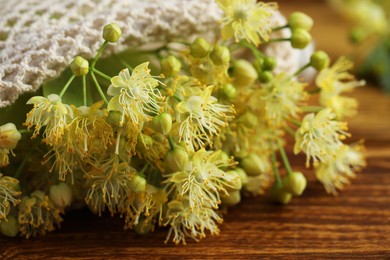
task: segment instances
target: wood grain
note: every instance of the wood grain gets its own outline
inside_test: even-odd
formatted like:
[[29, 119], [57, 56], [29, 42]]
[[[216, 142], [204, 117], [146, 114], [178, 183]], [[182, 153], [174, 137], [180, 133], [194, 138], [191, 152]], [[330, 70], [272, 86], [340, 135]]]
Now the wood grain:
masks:
[[[199, 243], [191, 242], [186, 246], [164, 245], [166, 229], [159, 229], [149, 236], [140, 236], [131, 231], [123, 231], [123, 221], [118, 218], [113, 219], [108, 216], [99, 218], [85, 210], [75, 211], [66, 215], [62, 229], [42, 237], [26, 240], [22, 238], [10, 239], [0, 238], [0, 259], [64, 259], [69, 258], [92, 259], [112, 259], [122, 258], [151, 259], [214, 258], [223, 259], [232, 258], [239, 259], [262, 258], [285, 258], [289, 259], [302, 258], [314, 259], [321, 258], [390, 258], [390, 98], [382, 93], [375, 87], [360, 88], [354, 95], [360, 100], [360, 115], [350, 121], [350, 129], [353, 134], [352, 141], [364, 138], [367, 146], [368, 167], [337, 197], [328, 196], [321, 185], [315, 181], [312, 172], [302, 169], [309, 177], [308, 187], [302, 197], [293, 199], [289, 205], [283, 206], [274, 205], [263, 198], [247, 198], [237, 207], [230, 209], [221, 228], [220, 236], [206, 238]], [[280, 1], [280, 8], [287, 13], [296, 10], [305, 11], [315, 18], [316, 24], [313, 33], [319, 48], [326, 50], [335, 56], [352, 49], [344, 40], [344, 28], [339, 26], [340, 20], [325, 7], [323, 1]]]

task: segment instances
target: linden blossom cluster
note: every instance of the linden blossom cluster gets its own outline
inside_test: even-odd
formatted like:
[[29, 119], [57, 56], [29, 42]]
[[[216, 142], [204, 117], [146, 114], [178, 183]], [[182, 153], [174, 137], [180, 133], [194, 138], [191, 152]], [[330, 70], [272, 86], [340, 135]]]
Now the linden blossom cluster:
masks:
[[[318, 180], [323, 183], [327, 191], [334, 194], [346, 184], [365, 163], [362, 153], [362, 144], [347, 145], [341, 141], [349, 136], [346, 123], [338, 120], [355, 114], [356, 100], [340, 95], [365, 83], [356, 80], [348, 72], [352, 65], [343, 57], [332, 66], [326, 53], [319, 51], [313, 53], [309, 62], [294, 74], [274, 73], [276, 60], [263, 54], [257, 47], [271, 41], [290, 41], [293, 47], [304, 48], [311, 40], [309, 32], [313, 22], [309, 16], [299, 12], [292, 14], [287, 25], [271, 29], [269, 20], [278, 5], [246, 0], [216, 0], [224, 13], [221, 23], [223, 39], [214, 44], [201, 37], [190, 43], [179, 43], [179, 50], [168, 45], [154, 53], [160, 58], [160, 76], [152, 76], [148, 61], [133, 68], [128, 66], [112, 77], [96, 69], [95, 65], [106, 46], [120, 39], [121, 30], [115, 23], [105, 26], [103, 32], [104, 43], [91, 63], [78, 55], [70, 65], [73, 74], [60, 93], [33, 97], [26, 103], [33, 106], [24, 123], [30, 131], [22, 130], [23, 134], [32, 135], [35, 152], [27, 154], [13, 176], [0, 175], [0, 231], [7, 236], [21, 235], [27, 237], [53, 230], [62, 220], [61, 216], [70, 205], [84, 203], [95, 213], [99, 215], [106, 211], [124, 218], [126, 229], [134, 229], [141, 234], [146, 234], [158, 226], [169, 226], [167, 241], [186, 244], [186, 237], [198, 241], [208, 233], [218, 234], [224, 208], [239, 204], [242, 195], [263, 195], [268, 192], [272, 200], [286, 205], [293, 196], [300, 196], [306, 188], [306, 177], [301, 173], [292, 169], [284, 148], [286, 142], [285, 133], [294, 137], [294, 154], [304, 152], [307, 157], [306, 167], [313, 164]], [[22, 136], [13, 123], [0, 126], [0, 166], [4, 167], [9, 164], [9, 156]], [[79, 107], [61, 101], [75, 77], [81, 77], [84, 105]], [[297, 77], [307, 67], [314, 67], [318, 72], [314, 89]], [[292, 38], [269, 40], [271, 32], [290, 27]], [[245, 60], [230, 55], [237, 47], [251, 51], [253, 56]], [[87, 101], [87, 92], [96, 91], [102, 98], [94, 103]], [[307, 106], [309, 95], [318, 96], [319, 106]], [[106, 94], [96, 77], [110, 81]], [[85, 75], [90, 75], [95, 89], [88, 89]], [[278, 157], [283, 161], [284, 177], [279, 174]], [[34, 142], [39, 137], [42, 142]]]

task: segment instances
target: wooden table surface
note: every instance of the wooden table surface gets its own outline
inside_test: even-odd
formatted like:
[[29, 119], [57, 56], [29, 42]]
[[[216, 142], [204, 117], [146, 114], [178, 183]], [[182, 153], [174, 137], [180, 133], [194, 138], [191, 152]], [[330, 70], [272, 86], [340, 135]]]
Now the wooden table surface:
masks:
[[[147, 236], [140, 236], [131, 231], [123, 231], [122, 219], [105, 216], [99, 218], [85, 210], [71, 212], [67, 214], [61, 230], [39, 237], [28, 240], [21, 238], [10, 239], [0, 238], [0, 259], [59, 259], [75, 257], [89, 259], [135, 258], [139, 259], [162, 258], [236, 258], [284, 257], [289, 259], [300, 258], [359, 258], [369, 256], [376, 258], [390, 258], [390, 96], [385, 96], [378, 88], [367, 87], [359, 89], [354, 95], [360, 100], [360, 115], [350, 121], [350, 130], [353, 134], [351, 140], [366, 139], [368, 166], [337, 198], [326, 194], [321, 184], [314, 180], [313, 173], [302, 168], [309, 176], [308, 187], [302, 197], [293, 199], [290, 204], [283, 206], [274, 205], [263, 198], [247, 198], [239, 205], [229, 210], [221, 229], [221, 234], [217, 237], [208, 237], [199, 243], [191, 242], [186, 246], [164, 245], [166, 229], [159, 229]], [[325, 7], [323, 1], [286, 0], [280, 2], [280, 9], [286, 14], [296, 10], [304, 11], [313, 16], [316, 22], [313, 32], [318, 48], [328, 51], [334, 57], [352, 50], [345, 39], [346, 30], [342, 25], [341, 20]]]

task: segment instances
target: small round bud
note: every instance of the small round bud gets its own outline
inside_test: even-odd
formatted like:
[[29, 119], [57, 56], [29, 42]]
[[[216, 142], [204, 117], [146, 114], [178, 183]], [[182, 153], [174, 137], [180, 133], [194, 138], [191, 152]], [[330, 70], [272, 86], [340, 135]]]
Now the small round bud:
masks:
[[363, 28], [359, 27], [354, 27], [350, 32], [349, 37], [352, 43], [359, 43], [363, 41], [367, 36], [367, 33]]
[[283, 204], [288, 204], [292, 197], [292, 194], [291, 194], [284, 190], [282, 185], [280, 185], [274, 184], [270, 192], [270, 197], [272, 201]]
[[255, 82], [258, 77], [258, 73], [252, 65], [252, 64], [245, 60], [241, 59], [234, 62], [233, 67], [232, 75], [234, 79], [234, 84], [239, 87], [243, 87], [250, 86]]
[[234, 190], [229, 192], [229, 196], [225, 197], [221, 197], [222, 204], [226, 206], [231, 207], [237, 205], [241, 200], [241, 195], [239, 190]]
[[241, 168], [235, 168], [235, 171], [240, 177], [242, 185], [246, 185], [248, 182], [248, 176], [245, 171]]
[[113, 43], [117, 42], [120, 37], [122, 33], [120, 28], [117, 24], [113, 23], [112, 23], [105, 25], [103, 29], [103, 39], [109, 42]]
[[149, 149], [152, 147], [154, 142], [152, 137], [148, 135], [141, 133], [138, 136], [137, 141], [136, 148], [143, 152], [147, 151]]
[[284, 189], [288, 192], [296, 196], [300, 196], [302, 194], [306, 187], [307, 183], [307, 181], [304, 175], [300, 172], [292, 172], [291, 174], [284, 177], [283, 181]]
[[195, 39], [195, 40], [190, 46], [190, 55], [196, 58], [202, 58], [207, 56], [210, 51], [211, 47], [207, 40], [201, 37], [199, 37]]
[[247, 174], [251, 176], [255, 176], [259, 175], [265, 171], [266, 165], [263, 165], [264, 163], [260, 157], [256, 154], [255, 153], [251, 153], [240, 162], [240, 166], [244, 169]]
[[170, 171], [175, 172], [183, 170], [188, 160], [188, 155], [186, 151], [183, 147], [179, 146], [175, 146], [174, 150], [171, 150], [166, 154], [165, 159], [167, 166]]
[[0, 149], [6, 149], [11, 150], [15, 148], [16, 148], [18, 142], [21, 138], [21, 134], [13, 123], [7, 123], [7, 124], [0, 126]]
[[106, 122], [112, 126], [121, 126], [123, 124], [122, 119], [122, 112], [113, 110], [110, 110], [107, 117]]
[[254, 113], [247, 111], [239, 117], [238, 122], [248, 128], [254, 128], [258, 123], [258, 118]]
[[134, 175], [129, 184], [130, 188], [133, 192], [144, 192], [146, 189], [147, 183], [146, 179], [141, 176], [136, 174], [137, 175]]
[[172, 127], [172, 118], [170, 114], [165, 112], [159, 115], [155, 116], [151, 123], [152, 128], [157, 132], [158, 132], [164, 135], [167, 135], [170, 131]]
[[300, 49], [304, 49], [312, 40], [312, 38], [311, 36], [306, 30], [302, 29], [297, 29], [292, 31], [291, 42], [291, 46], [294, 48]]
[[268, 83], [272, 81], [273, 77], [273, 76], [272, 72], [268, 71], [264, 71], [260, 73], [259, 77], [259, 81], [263, 83]]
[[72, 71], [75, 76], [83, 76], [88, 74], [89, 70], [89, 64], [87, 60], [80, 56], [76, 56], [72, 62], [71, 61], [70, 67]]
[[162, 59], [161, 62], [161, 73], [168, 77], [177, 75], [180, 71], [182, 66], [181, 62], [176, 57], [172, 56], [168, 56], [168, 57]]
[[62, 182], [58, 184], [51, 186], [49, 192], [49, 197], [52, 202], [59, 208], [63, 209], [71, 204], [73, 196], [73, 192], [71, 188], [67, 183]]
[[234, 185], [231, 187], [227, 187], [227, 190], [241, 190], [242, 186], [242, 181], [239, 173], [234, 169], [235, 170], [230, 170], [225, 173], [233, 177], [235, 180], [232, 184]]
[[323, 51], [317, 51], [313, 53], [310, 58], [310, 65], [319, 71], [323, 69], [328, 67], [330, 62], [330, 59], [327, 53]]
[[228, 65], [230, 61], [230, 53], [228, 48], [224, 46], [220, 45], [216, 45], [210, 54], [210, 58], [214, 64], [219, 66], [224, 65]]
[[231, 84], [227, 83], [229, 84], [224, 84], [221, 88], [221, 94], [222, 94], [228, 98], [231, 99], [235, 97], [236, 97], [237, 91], [235, 87]]
[[277, 63], [277, 62], [275, 58], [271, 57], [265, 57], [264, 60], [263, 66], [263, 70], [265, 70], [272, 71], [275, 67], [276, 69]]
[[4, 235], [10, 237], [14, 237], [18, 234], [19, 230], [19, 224], [16, 218], [17, 217], [11, 216], [13, 215], [8, 215], [7, 218], [7, 220], [3, 220], [0, 225], [0, 232]]
[[299, 29], [303, 29], [309, 31], [310, 31], [313, 26], [314, 23], [312, 18], [304, 13], [300, 12], [295, 12], [291, 14], [288, 19], [288, 23], [291, 29], [294, 30]]

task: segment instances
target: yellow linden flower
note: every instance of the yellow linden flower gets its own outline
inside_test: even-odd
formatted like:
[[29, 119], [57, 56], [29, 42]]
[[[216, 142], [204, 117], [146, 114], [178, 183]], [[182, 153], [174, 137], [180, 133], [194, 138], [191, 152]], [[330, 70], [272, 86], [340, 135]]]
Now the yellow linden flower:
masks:
[[344, 145], [340, 146], [335, 152], [335, 154], [329, 161], [319, 164], [316, 168], [316, 175], [319, 180], [323, 183], [325, 188], [328, 193], [337, 194], [337, 189], [341, 189], [350, 182], [349, 179], [354, 178], [355, 174], [354, 172], [359, 170], [366, 165], [366, 163], [362, 152], [364, 148], [362, 144], [357, 144], [352, 146]]
[[344, 122], [335, 121], [335, 114], [328, 108], [319, 111], [316, 115], [312, 113], [305, 116], [299, 129], [297, 129], [295, 138], [294, 153], [297, 154], [302, 151], [307, 155], [306, 164], [308, 168], [311, 158], [316, 166], [318, 161], [325, 162], [329, 161], [334, 154], [334, 149], [342, 145], [341, 140], [350, 135], [346, 132], [347, 128], [347, 124]]
[[269, 40], [269, 36], [271, 29], [270, 19], [273, 13], [278, 7], [276, 3], [270, 3], [258, 2], [255, 0], [215, 0], [224, 13], [221, 23], [223, 27], [222, 30], [222, 37], [226, 40], [234, 37], [236, 41], [245, 40], [252, 43], [257, 46], [261, 43]]
[[27, 104], [33, 104], [34, 106], [32, 110], [27, 114], [27, 118], [25, 124], [29, 129], [34, 126], [33, 138], [39, 134], [41, 128], [45, 127], [43, 138], [44, 142], [50, 145], [54, 145], [58, 144], [64, 134], [66, 126], [68, 122], [72, 117], [72, 111], [69, 106], [66, 105], [61, 102], [61, 98], [55, 94], [50, 94], [47, 98], [39, 96], [35, 96], [28, 100]]
[[21, 134], [18, 131], [16, 127], [13, 123], [7, 123], [7, 124], [0, 126], [0, 149], [6, 149], [11, 150], [15, 148], [18, 142], [21, 138]]
[[149, 121], [153, 118], [149, 114], [159, 114], [163, 97], [157, 87], [161, 82], [150, 75], [150, 69], [148, 68], [149, 62], [145, 62], [135, 67], [131, 75], [128, 69], [123, 70], [116, 76], [111, 79], [111, 84], [107, 90], [107, 94], [114, 97], [109, 101], [108, 108], [109, 111], [118, 111], [122, 112], [121, 124], [125, 123], [125, 117], [129, 119], [134, 125], [140, 125], [145, 122]]
[[179, 133], [179, 141], [184, 140], [186, 145], [189, 150], [193, 151], [202, 147], [208, 144], [212, 145], [212, 137], [219, 134], [221, 128], [227, 126], [227, 121], [233, 118], [234, 110], [232, 106], [223, 105], [217, 103], [217, 99], [211, 95], [214, 86], [209, 86], [198, 95], [194, 95], [187, 97], [187, 99], [179, 103], [176, 107], [178, 114], [177, 120], [180, 122]]
[[20, 196], [21, 192], [19, 190], [19, 181], [16, 179], [8, 176], [4, 176], [0, 172], [0, 222], [6, 219], [9, 212], [11, 208], [11, 203], [15, 206], [21, 201], [15, 197]]

